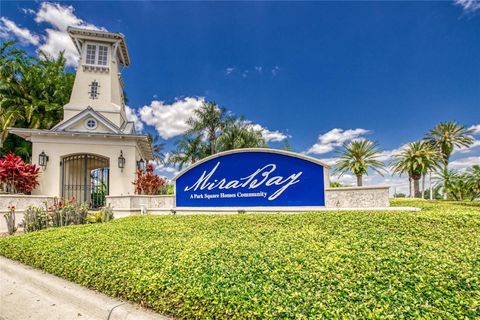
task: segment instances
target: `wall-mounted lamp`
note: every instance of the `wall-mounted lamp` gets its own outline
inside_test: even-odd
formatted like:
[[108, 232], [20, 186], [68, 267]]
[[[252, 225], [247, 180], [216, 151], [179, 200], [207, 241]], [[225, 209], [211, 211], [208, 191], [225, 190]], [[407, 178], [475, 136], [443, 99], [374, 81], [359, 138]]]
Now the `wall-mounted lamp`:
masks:
[[38, 162], [41, 167], [45, 170], [47, 163], [49, 159], [48, 154], [47, 156], [43, 150], [39, 155], [39, 160]]
[[125, 165], [125, 158], [123, 156], [123, 152], [121, 149], [120, 156], [118, 158], [118, 167], [123, 170], [123, 169]]
[[145, 162], [142, 157], [138, 162], [137, 160], [137, 169], [143, 171], [145, 170]]

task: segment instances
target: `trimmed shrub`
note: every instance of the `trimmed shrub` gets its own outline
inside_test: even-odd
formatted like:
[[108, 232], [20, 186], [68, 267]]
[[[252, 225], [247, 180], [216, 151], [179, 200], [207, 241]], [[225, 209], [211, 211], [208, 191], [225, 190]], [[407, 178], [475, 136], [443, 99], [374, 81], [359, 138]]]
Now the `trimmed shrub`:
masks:
[[163, 313], [186, 319], [408, 319], [477, 319], [480, 314], [480, 202], [436, 202], [395, 199], [393, 205], [423, 207], [421, 212], [384, 211], [374, 212], [353, 212], [329, 211], [301, 214], [249, 214], [227, 215], [165, 216], [152, 215], [129, 217], [102, 224], [91, 224], [55, 229], [0, 239], [0, 254], [46, 271], [109, 295], [129, 300]]
[[154, 173], [153, 164], [148, 164], [146, 168], [146, 173], [141, 170], [137, 170], [137, 178], [133, 183], [135, 187], [135, 193], [143, 195], [155, 195], [159, 194], [162, 188], [166, 183], [164, 179]]
[[38, 184], [39, 167], [35, 165], [25, 163], [22, 158], [13, 153], [6, 155], [0, 159], [0, 183], [5, 184], [7, 193], [30, 193]]
[[88, 214], [86, 218], [87, 223], [97, 223], [108, 222], [114, 218], [113, 211], [109, 204], [109, 206], [108, 207], [104, 207], [97, 211], [89, 211]]

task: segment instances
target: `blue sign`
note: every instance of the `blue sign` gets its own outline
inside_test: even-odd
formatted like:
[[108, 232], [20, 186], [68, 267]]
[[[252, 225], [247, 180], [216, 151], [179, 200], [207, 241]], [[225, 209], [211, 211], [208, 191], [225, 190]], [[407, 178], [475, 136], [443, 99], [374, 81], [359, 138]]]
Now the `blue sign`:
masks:
[[269, 149], [242, 149], [221, 153], [207, 158], [191, 166], [175, 177], [176, 193], [176, 207], [241, 207], [264, 206], [325, 206], [324, 167], [318, 160], [296, 153]]

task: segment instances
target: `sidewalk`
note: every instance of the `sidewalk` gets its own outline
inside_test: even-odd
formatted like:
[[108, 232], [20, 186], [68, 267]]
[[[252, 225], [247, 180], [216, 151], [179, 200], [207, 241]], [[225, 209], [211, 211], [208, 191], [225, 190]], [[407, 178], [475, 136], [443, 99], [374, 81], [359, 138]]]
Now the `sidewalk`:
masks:
[[89, 319], [130, 320], [162, 320], [173, 319], [141, 308], [131, 303], [121, 301], [96, 292], [60, 278], [2, 257], [0, 257], [0, 320], [10, 320], [37, 319], [41, 320], [58, 319], [80, 319], [85, 320]]

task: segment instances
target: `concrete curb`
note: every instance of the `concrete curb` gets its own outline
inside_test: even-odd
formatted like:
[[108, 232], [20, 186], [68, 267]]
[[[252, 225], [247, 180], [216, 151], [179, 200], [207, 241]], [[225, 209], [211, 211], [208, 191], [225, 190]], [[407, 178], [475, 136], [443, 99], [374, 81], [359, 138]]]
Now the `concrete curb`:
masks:
[[137, 320], [162, 320], [173, 319], [142, 308], [132, 303], [121, 301], [44, 272], [0, 256], [0, 319], [9, 319], [80, 319]]

